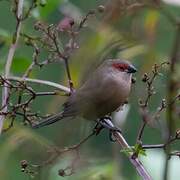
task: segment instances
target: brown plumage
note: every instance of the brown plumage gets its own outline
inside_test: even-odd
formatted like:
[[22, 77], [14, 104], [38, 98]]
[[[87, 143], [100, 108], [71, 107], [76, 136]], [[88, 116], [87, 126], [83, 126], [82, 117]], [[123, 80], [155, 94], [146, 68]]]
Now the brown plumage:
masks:
[[32, 127], [37, 128], [51, 124], [62, 119], [66, 117], [70, 117], [81, 116], [86, 119], [95, 120], [104, 116], [114, 111], [122, 105], [123, 105], [129, 95], [131, 87], [131, 81], [132, 73], [136, 72], [136, 69], [127, 61], [122, 60], [118, 59], [108, 59], [103, 62], [89, 77], [86, 82], [69, 97], [67, 101], [64, 105], [64, 110], [56, 115], [51, 116], [37, 124]]

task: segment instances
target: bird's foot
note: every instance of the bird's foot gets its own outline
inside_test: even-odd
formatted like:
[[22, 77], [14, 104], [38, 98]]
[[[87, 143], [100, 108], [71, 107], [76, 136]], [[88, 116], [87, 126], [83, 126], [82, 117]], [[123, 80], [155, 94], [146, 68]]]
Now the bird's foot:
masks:
[[116, 132], [122, 133], [122, 132], [119, 128], [115, 127], [113, 123], [112, 122], [112, 117], [108, 116], [106, 116], [104, 117], [99, 119], [98, 124], [97, 122], [96, 126], [99, 126], [99, 130], [97, 134], [99, 134], [100, 131], [104, 128], [108, 129], [109, 131], [109, 135], [110, 141], [114, 142], [116, 141], [113, 137], [113, 133]]
[[93, 129], [93, 131], [97, 137], [98, 133], [99, 134], [104, 127], [103, 127], [98, 121]]

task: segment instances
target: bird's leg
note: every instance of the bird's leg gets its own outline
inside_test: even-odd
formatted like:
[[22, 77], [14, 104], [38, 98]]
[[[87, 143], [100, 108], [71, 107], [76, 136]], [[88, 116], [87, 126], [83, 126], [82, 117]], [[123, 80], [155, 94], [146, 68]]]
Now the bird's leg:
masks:
[[104, 128], [109, 129], [109, 136], [110, 140], [114, 142], [115, 140], [113, 138], [113, 132], [116, 131], [120, 133], [122, 133], [120, 129], [114, 126], [114, 124], [112, 122], [112, 117], [110, 116], [106, 116], [104, 117], [99, 119], [99, 121], [98, 121], [100, 125]]
[[93, 132], [94, 130], [96, 137], [104, 127], [105, 126], [102, 126], [98, 121], [93, 129]]
[[103, 123], [104, 118], [109, 118], [110, 121], [111, 119], [111, 117], [109, 116], [105, 116], [105, 117], [99, 119], [98, 118], [96, 122], [97, 122], [94, 128], [93, 129], [93, 130], [97, 136], [99, 134], [101, 130], [105, 128], [109, 129], [112, 128], [107, 126], [109, 125], [105, 123], [105, 120]]
[[121, 133], [121, 130], [119, 128], [115, 127], [113, 123], [112, 122], [112, 117], [110, 116], [105, 116], [102, 118], [100, 118], [98, 122], [100, 123], [98, 124], [100, 124], [105, 128], [109, 129], [111, 131], [117, 131]]

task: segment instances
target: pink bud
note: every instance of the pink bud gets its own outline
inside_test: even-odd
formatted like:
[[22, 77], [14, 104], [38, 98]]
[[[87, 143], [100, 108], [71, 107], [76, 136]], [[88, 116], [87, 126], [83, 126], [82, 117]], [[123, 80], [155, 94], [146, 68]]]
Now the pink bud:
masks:
[[67, 31], [71, 29], [74, 24], [74, 20], [73, 19], [69, 17], [66, 17], [62, 19], [59, 23], [57, 27], [58, 30], [64, 32], [62, 31]]

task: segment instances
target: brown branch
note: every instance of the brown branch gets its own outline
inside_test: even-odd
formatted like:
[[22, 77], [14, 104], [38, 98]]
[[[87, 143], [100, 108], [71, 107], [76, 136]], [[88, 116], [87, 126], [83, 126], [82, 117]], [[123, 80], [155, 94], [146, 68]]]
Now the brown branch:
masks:
[[[176, 74], [175, 68], [176, 64], [178, 61], [180, 45], [180, 23], [176, 23], [177, 28], [175, 36], [174, 43], [172, 51], [171, 60], [170, 71], [168, 77], [169, 77], [168, 84], [167, 101], [168, 105], [167, 110], [167, 116], [168, 132], [167, 136], [168, 136], [167, 140], [168, 142], [172, 134], [174, 129], [175, 129], [174, 112], [175, 108], [175, 104], [170, 102], [173, 102], [174, 98], [173, 100], [174, 97], [177, 93], [176, 85], [176, 81], [174, 80], [175, 72]], [[169, 157], [168, 155], [171, 149], [168, 146], [167, 151], [166, 160], [165, 164], [164, 173], [164, 180], [166, 180], [168, 179], [169, 161]]]
[[[97, 126], [95, 126], [95, 129], [90, 134], [77, 144], [63, 149], [56, 148], [50, 149], [49, 153], [53, 153], [52, 154], [47, 160], [40, 164], [31, 165], [37, 168], [40, 168], [53, 163], [59, 156], [70, 151], [74, 151], [76, 152], [76, 156], [72, 162], [70, 166], [68, 166], [64, 169], [60, 169], [59, 171], [59, 175], [62, 176], [67, 176], [71, 175], [74, 171], [74, 166], [77, 160], [78, 160], [79, 154], [78, 152], [80, 147], [90, 138], [94, 135], [97, 135], [101, 129], [101, 127], [99, 130]], [[130, 161], [135, 168], [139, 175], [145, 180], [150, 180], [152, 179], [147, 172], [143, 165], [137, 157], [133, 157], [133, 153], [129, 153], [128, 157]], [[122, 134], [116, 131], [114, 131], [113, 134], [118, 144], [124, 149], [130, 148], [126, 141], [122, 135]], [[115, 127], [110, 120], [108, 123], [107, 121], [108, 126], [113, 128]], [[67, 171], [69, 170], [70, 172], [68, 173]]]
[[137, 135], [136, 143], [141, 143], [141, 141], [144, 130], [145, 127], [147, 122], [145, 121], [144, 120], [141, 124], [140, 128], [138, 132], [138, 137]]
[[79, 159], [79, 150], [82, 145], [94, 135], [96, 135], [96, 131], [92, 131], [88, 136], [82, 139], [79, 143], [72, 146], [61, 149], [57, 147], [50, 148], [50, 150], [48, 152], [51, 154], [48, 159], [43, 162], [40, 164], [29, 164], [26, 160], [26, 166], [23, 166], [24, 170], [24, 172], [30, 172], [34, 173], [35, 172], [31, 170], [31, 167], [38, 169], [38, 170], [43, 167], [47, 165], [49, 165], [53, 163], [58, 157], [68, 152], [70, 152], [75, 151], [76, 155], [72, 161], [70, 165], [69, 165], [63, 169], [59, 169], [59, 173], [58, 171], [59, 176], [69, 176], [73, 174], [74, 172], [75, 165]]
[[69, 67], [68, 59], [69, 58], [65, 56], [60, 52], [58, 44], [56, 35], [54, 34], [53, 33], [53, 38], [52, 39], [55, 45], [59, 58], [64, 60], [66, 72], [67, 74], [69, 86], [71, 93], [74, 91], [73, 83], [72, 80]]
[[68, 57], [69, 56], [64, 55], [65, 53], [64, 51], [64, 54], [63, 54], [59, 48], [57, 33], [57, 31], [56, 33], [53, 29], [51, 32], [51, 26], [49, 26], [47, 30], [48, 31], [43, 31], [46, 33], [47, 37], [49, 37], [53, 42], [55, 47], [55, 51], [57, 54], [59, 58], [59, 59], [63, 59], [65, 64], [66, 74], [67, 72], [68, 81], [71, 94], [74, 90], [73, 84], [69, 68]]
[[[159, 75], [159, 71], [164, 65], [168, 65], [170, 63], [168, 62], [164, 62], [160, 64], [159, 65], [155, 64], [152, 69], [152, 74], [151, 76], [146, 73], [143, 75], [142, 80], [145, 84], [146, 82], [147, 93], [146, 97], [144, 101], [140, 100], [139, 102], [140, 108], [140, 113], [141, 115], [143, 120], [139, 129], [136, 141], [136, 143], [141, 143], [141, 138], [142, 140], [143, 133], [148, 122], [150, 122], [152, 119], [149, 114], [148, 111], [148, 105], [151, 98], [154, 93], [155, 95], [154, 86], [153, 88], [153, 83], [158, 75]], [[158, 111], [159, 113], [162, 109], [159, 111]], [[162, 108], [164, 108], [163, 106]], [[162, 107], [162, 104], [161, 105]]]
[[178, 129], [176, 132], [176, 135], [172, 137], [170, 137], [170, 138], [166, 143], [162, 144], [158, 144], [146, 145], [142, 145], [142, 148], [145, 149], [150, 149], [163, 148], [165, 151], [167, 147], [167, 146], [171, 145], [173, 143], [178, 140], [180, 140], [180, 132]]
[[[9, 94], [15, 95], [16, 92], [17, 96], [17, 102], [13, 104], [11, 103], [9, 103], [9, 98], [6, 105], [8, 105], [9, 106], [8, 111], [5, 112], [1, 111], [0, 114], [2, 116], [10, 117], [7, 119], [11, 120], [11, 123], [10, 123], [8, 128], [4, 129], [3, 128], [3, 132], [7, 132], [12, 126], [13, 128], [14, 121], [16, 117], [16, 115], [20, 115], [23, 117], [25, 125], [26, 123], [31, 124], [36, 120], [40, 118], [41, 119], [39, 115], [37, 113], [33, 114], [30, 115], [31, 107], [31, 103], [39, 96], [59, 95], [66, 95], [70, 93], [62, 94], [62, 92], [56, 90], [52, 92], [37, 92], [29, 86], [28, 86], [26, 82], [27, 78], [18, 78], [16, 77], [10, 80], [10, 78], [6, 79], [2, 76], [0, 76], [0, 82], [1, 86], [5, 87], [9, 89]], [[59, 85], [61, 90], [66, 91], [66, 87], [60, 85], [55, 83], [39, 80], [35, 80], [27, 79], [31, 82], [35, 82], [48, 85], [54, 86], [59, 88]], [[67, 92], [71, 91], [68, 88], [67, 87]], [[1, 109], [2, 111], [5, 106], [3, 107], [2, 105]], [[15, 80], [15, 84], [12, 80], [13, 79], [14, 82]], [[5, 83], [6, 85], [6, 86], [4, 85]]]
[[28, 68], [27, 69], [23, 76], [23, 78], [26, 78], [30, 76], [30, 74], [32, 71], [35, 65], [39, 65], [38, 62], [37, 58], [38, 58], [39, 53], [40, 55], [40, 51], [37, 45], [35, 44], [37, 43], [32, 42], [31, 44], [34, 48], [33, 58], [32, 62]]
[[70, 90], [71, 90], [71, 93], [74, 91], [73, 82], [71, 78], [69, 67], [68, 58], [64, 57], [63, 59], [64, 59], [66, 70], [68, 78]]

